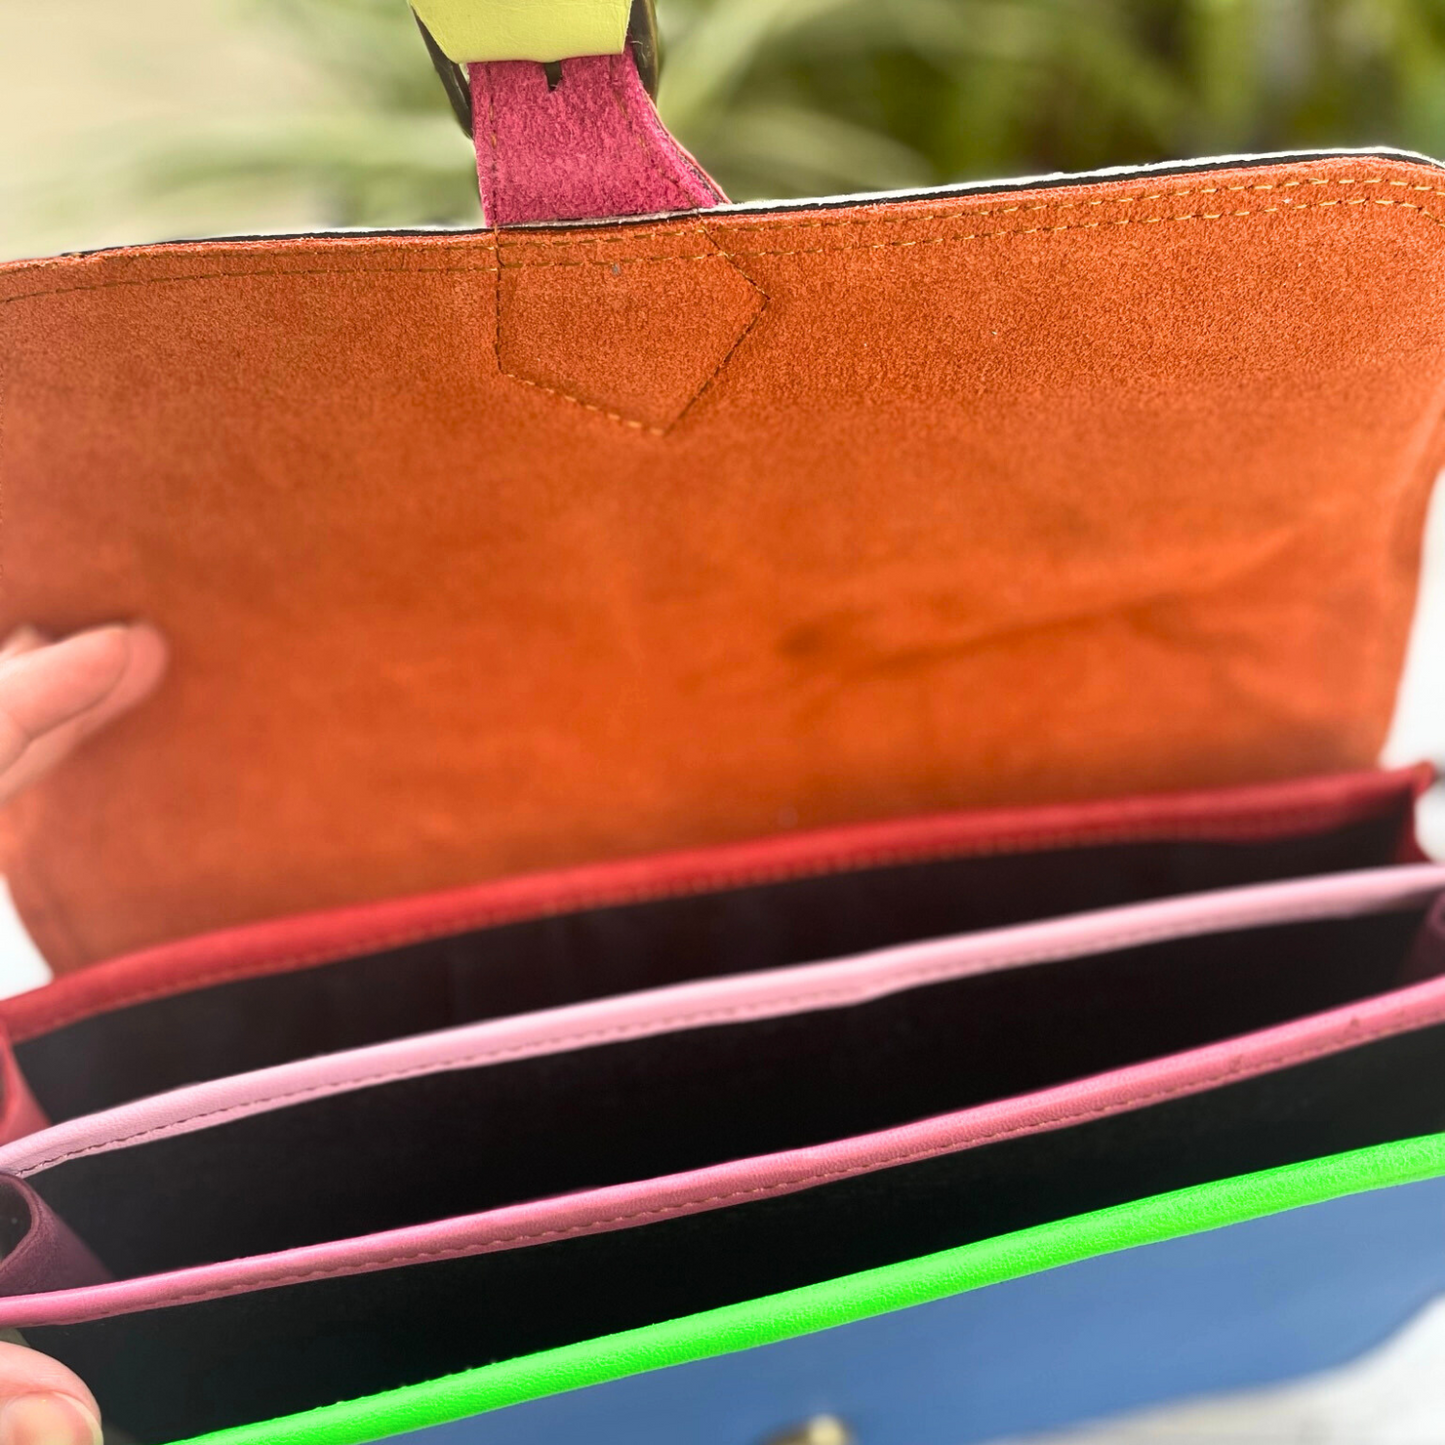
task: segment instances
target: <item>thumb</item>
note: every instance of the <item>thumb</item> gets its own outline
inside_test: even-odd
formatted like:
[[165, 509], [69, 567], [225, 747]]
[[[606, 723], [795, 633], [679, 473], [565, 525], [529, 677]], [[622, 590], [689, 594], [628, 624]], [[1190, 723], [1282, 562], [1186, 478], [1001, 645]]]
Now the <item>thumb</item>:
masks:
[[55, 1360], [23, 1346], [0, 1342], [0, 1445], [101, 1445], [100, 1413], [94, 1398], [79, 1377]]
[[0, 803], [54, 766], [86, 736], [136, 704], [156, 687], [165, 666], [165, 646], [156, 631], [142, 624], [100, 627], [51, 644], [27, 629], [15, 635], [0, 656]]

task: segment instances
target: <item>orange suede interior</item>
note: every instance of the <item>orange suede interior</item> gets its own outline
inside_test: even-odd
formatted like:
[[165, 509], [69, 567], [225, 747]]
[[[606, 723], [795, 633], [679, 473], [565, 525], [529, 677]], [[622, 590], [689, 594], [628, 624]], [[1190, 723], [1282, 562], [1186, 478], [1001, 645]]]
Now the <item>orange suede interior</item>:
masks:
[[152, 617], [173, 640], [174, 668], [161, 694], [8, 810], [6, 867], [24, 917], [59, 968], [220, 925], [574, 862], [910, 812], [1245, 782], [1370, 765], [1388, 727], [1406, 640], [1445, 375], [1445, 172], [1400, 161], [1355, 157], [810, 212], [676, 217], [663, 222], [500, 235], [487, 234], [355, 237], [173, 245], [0, 268], [4, 627], [25, 618], [57, 633], [113, 617]]

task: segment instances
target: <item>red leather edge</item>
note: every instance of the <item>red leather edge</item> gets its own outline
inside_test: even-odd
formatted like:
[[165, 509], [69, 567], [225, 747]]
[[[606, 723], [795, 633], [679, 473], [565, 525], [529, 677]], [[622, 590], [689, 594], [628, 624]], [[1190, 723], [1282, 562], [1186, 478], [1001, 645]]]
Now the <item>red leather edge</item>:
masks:
[[[1434, 769], [1424, 764], [1407, 769], [1327, 776], [1274, 784], [1064, 805], [980, 811], [836, 828], [512, 878], [447, 892], [304, 915], [199, 936], [105, 962], [0, 1003], [0, 1023], [15, 1044], [101, 1012], [224, 982], [285, 972], [457, 933], [552, 914], [948, 856], [971, 856], [1087, 844], [1173, 838], [1264, 840], [1306, 828], [1346, 824], [1411, 802], [1433, 783]], [[1402, 838], [1399, 862], [1423, 859], [1410, 826]]]

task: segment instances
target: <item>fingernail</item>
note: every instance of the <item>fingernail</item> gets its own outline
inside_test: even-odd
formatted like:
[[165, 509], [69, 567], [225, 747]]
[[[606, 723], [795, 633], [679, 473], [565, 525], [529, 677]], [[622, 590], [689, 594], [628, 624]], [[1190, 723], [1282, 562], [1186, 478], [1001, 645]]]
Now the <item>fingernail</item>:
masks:
[[10, 1399], [0, 1410], [0, 1445], [100, 1445], [102, 1436], [100, 1423], [87, 1406], [75, 1398], [59, 1394], [33, 1394]]

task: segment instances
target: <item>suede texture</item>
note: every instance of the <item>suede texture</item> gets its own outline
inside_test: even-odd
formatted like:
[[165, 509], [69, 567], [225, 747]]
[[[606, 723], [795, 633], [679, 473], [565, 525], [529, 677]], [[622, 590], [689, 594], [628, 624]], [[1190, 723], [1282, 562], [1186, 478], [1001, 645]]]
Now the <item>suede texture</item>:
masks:
[[624, 53], [591, 55], [559, 62], [560, 79], [552, 86], [543, 65], [525, 60], [478, 63], [469, 67], [481, 203], [485, 220], [496, 227], [565, 220], [596, 219], [691, 210], [713, 206], [726, 198], [688, 153], [667, 133], [640, 79], [630, 49]]
[[23, 916], [58, 969], [216, 927], [571, 864], [928, 811], [1252, 782], [1371, 766], [1387, 731], [1408, 633], [1445, 371], [1445, 172], [1395, 159], [1347, 157], [785, 213], [746, 212], [523, 233], [312, 238], [164, 246], [0, 268], [4, 627], [25, 618], [58, 633], [116, 616], [152, 617], [172, 638], [175, 664], [162, 692], [7, 811], [5, 863]]

